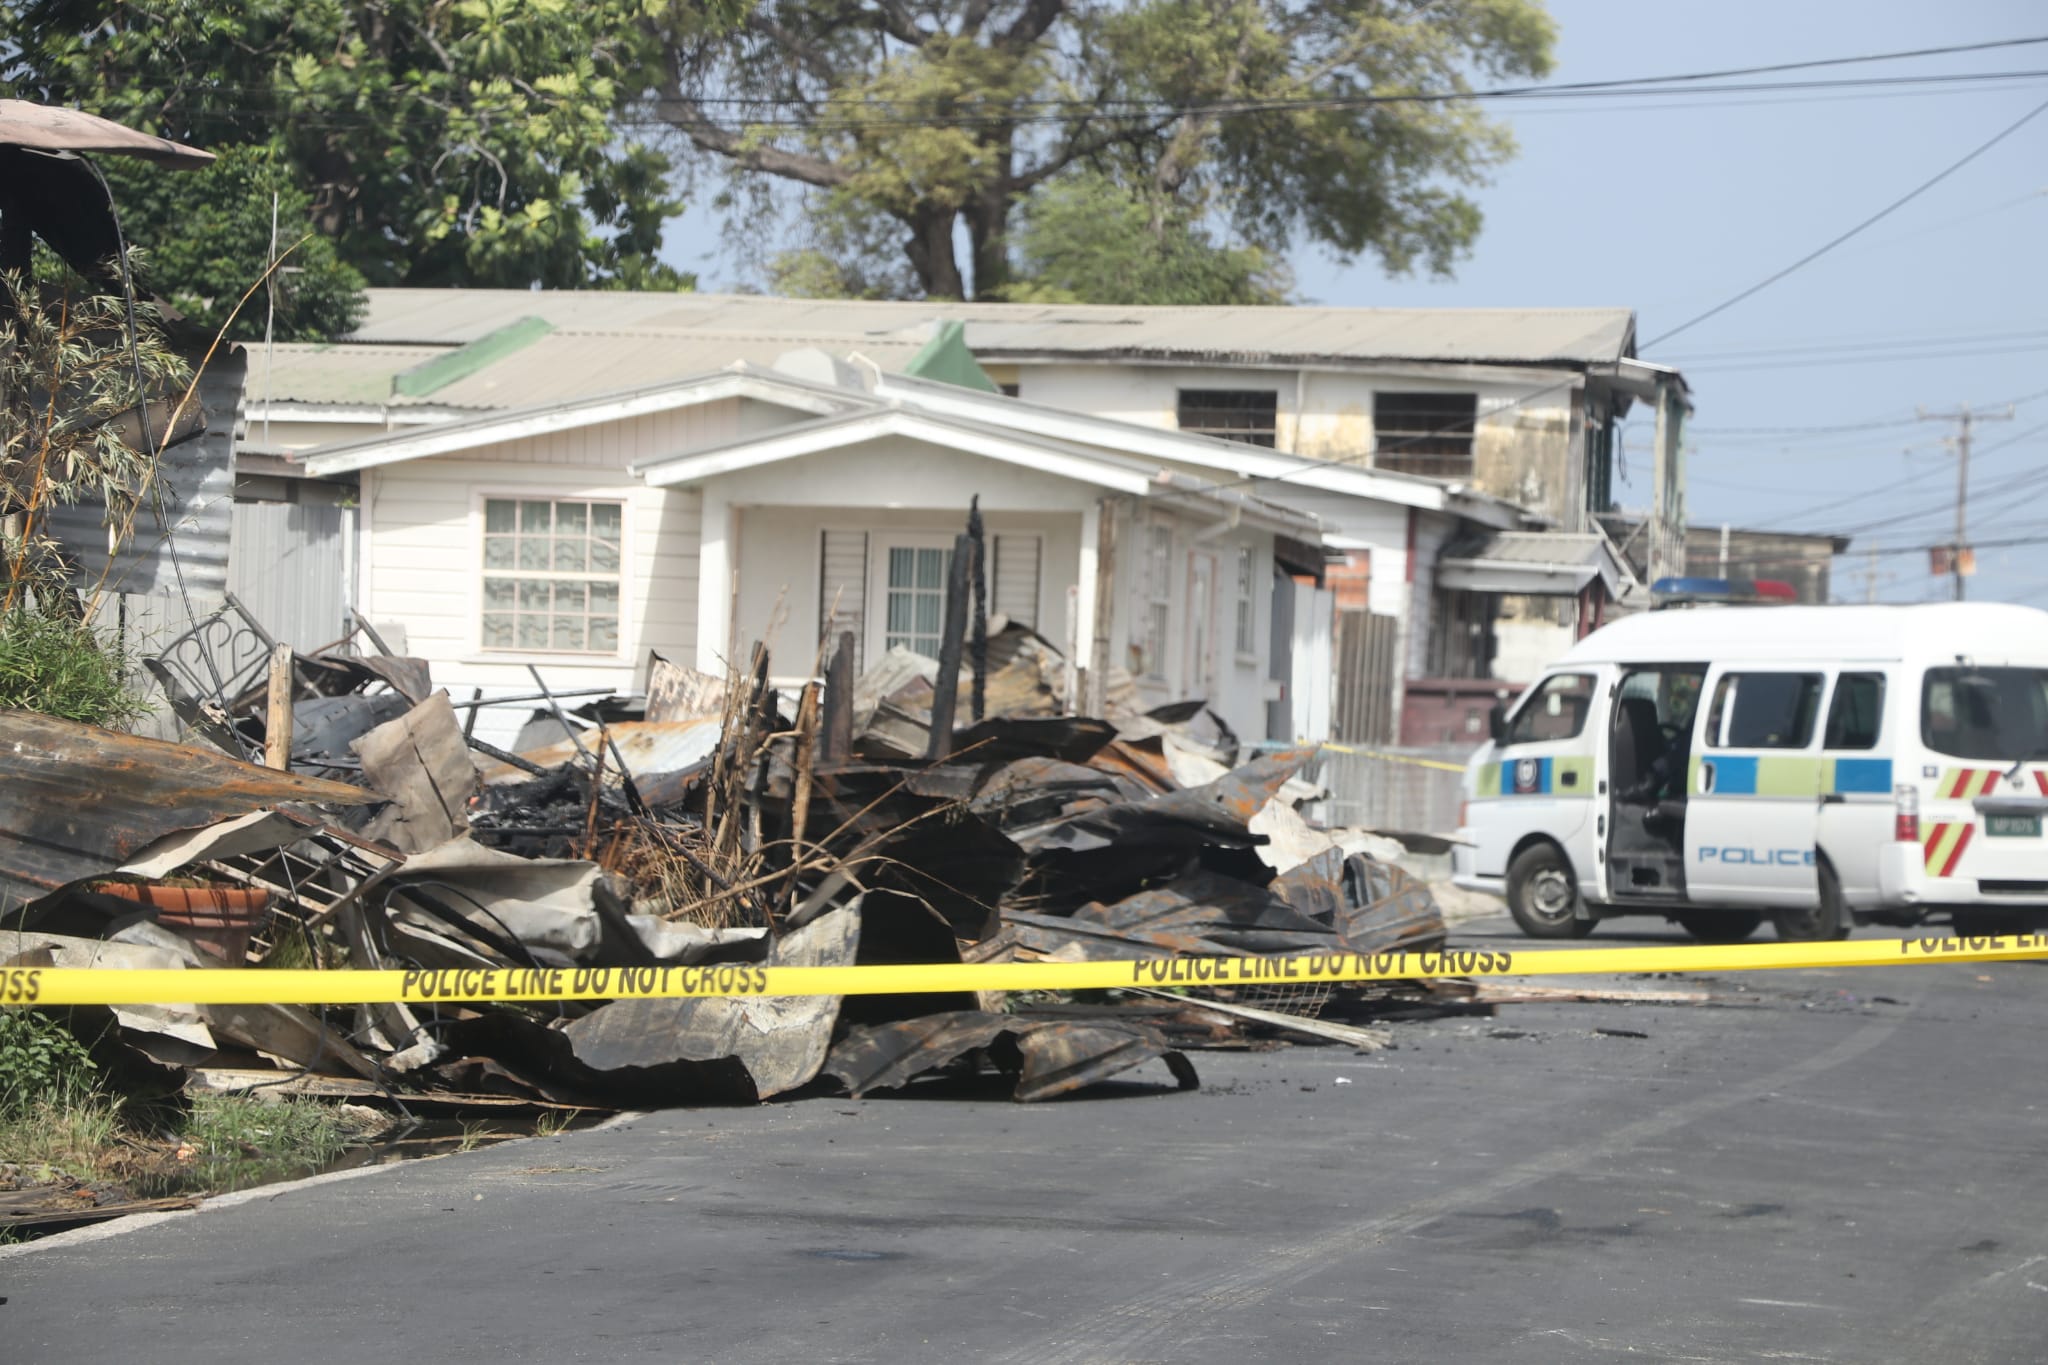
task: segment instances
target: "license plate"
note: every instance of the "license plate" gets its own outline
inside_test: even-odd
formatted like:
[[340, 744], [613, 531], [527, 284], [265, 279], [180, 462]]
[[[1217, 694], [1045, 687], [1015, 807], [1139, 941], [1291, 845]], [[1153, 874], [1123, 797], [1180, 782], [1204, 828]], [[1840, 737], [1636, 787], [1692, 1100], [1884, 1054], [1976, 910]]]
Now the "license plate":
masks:
[[1987, 837], [2039, 837], [2042, 833], [2042, 816], [2034, 814], [1987, 814], [1985, 830]]

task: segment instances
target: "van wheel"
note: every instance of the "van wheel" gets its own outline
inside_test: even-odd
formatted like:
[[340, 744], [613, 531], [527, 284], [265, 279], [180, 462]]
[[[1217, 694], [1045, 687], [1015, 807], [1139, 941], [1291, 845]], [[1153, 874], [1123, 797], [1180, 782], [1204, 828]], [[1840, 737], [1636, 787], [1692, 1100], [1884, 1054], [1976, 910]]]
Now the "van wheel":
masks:
[[1779, 940], [1789, 942], [1829, 941], [1848, 938], [1851, 922], [1842, 898], [1838, 882], [1832, 868], [1822, 863], [1818, 872], [1818, 903], [1814, 907], [1775, 911], [1772, 916]]
[[1762, 923], [1763, 915], [1759, 912], [1723, 912], [1719, 913], [1694, 913], [1675, 916], [1677, 923], [1694, 939], [1706, 944], [1732, 944], [1748, 939]]
[[1524, 850], [1510, 864], [1507, 880], [1507, 900], [1511, 915], [1527, 935], [1537, 938], [1582, 938], [1592, 931], [1592, 921], [1575, 918], [1578, 895], [1573, 875], [1561, 852], [1553, 845], [1540, 842]]

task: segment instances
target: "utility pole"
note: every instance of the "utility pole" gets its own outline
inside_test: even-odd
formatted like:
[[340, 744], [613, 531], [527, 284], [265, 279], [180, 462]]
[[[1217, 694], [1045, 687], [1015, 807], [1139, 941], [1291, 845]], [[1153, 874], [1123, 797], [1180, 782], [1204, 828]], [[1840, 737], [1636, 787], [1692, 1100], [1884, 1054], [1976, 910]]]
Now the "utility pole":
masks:
[[1952, 438], [1958, 459], [1958, 489], [1956, 501], [1956, 524], [1954, 540], [1949, 549], [1949, 571], [1953, 579], [1953, 600], [1962, 601], [1965, 597], [1964, 555], [1968, 552], [1967, 529], [1968, 467], [1974, 422], [1991, 420], [2014, 420], [2014, 410], [2010, 406], [2003, 413], [1975, 414], [1965, 403], [1952, 413], [1932, 413], [1923, 408], [1918, 410], [1919, 420], [1957, 423], [1957, 434]]

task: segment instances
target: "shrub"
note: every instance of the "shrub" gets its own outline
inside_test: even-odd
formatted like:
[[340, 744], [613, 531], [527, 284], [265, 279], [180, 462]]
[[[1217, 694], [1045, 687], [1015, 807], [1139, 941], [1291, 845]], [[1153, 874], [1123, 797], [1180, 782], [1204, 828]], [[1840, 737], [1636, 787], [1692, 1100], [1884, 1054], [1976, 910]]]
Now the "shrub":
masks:
[[88, 625], [23, 608], [0, 614], [0, 708], [27, 710], [87, 724], [117, 728], [146, 715], [151, 707], [129, 686], [130, 661], [122, 647], [99, 637]]
[[18, 1118], [43, 1103], [66, 1106], [84, 1102], [95, 1092], [97, 1067], [77, 1038], [58, 1021], [34, 1010], [0, 1006], [0, 1118]]

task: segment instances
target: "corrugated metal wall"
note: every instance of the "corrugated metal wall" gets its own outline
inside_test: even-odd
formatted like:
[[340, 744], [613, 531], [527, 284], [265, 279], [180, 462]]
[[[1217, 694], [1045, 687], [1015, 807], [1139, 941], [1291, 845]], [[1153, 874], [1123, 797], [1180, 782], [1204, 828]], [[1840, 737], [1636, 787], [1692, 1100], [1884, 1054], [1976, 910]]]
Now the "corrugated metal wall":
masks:
[[203, 597], [217, 604], [227, 579], [232, 498], [232, 446], [247, 354], [238, 348], [215, 358], [199, 380], [198, 397], [207, 427], [204, 434], [163, 451], [159, 463], [160, 511], [154, 498], [137, 517], [132, 534], [109, 561], [105, 506], [97, 497], [51, 510], [48, 528], [79, 566], [79, 583], [129, 595], [185, 592], [197, 607]]
[[233, 510], [229, 583], [244, 608], [273, 637], [305, 653], [334, 642], [345, 630], [345, 612], [350, 603], [355, 512], [354, 508], [296, 503], [238, 502]]

